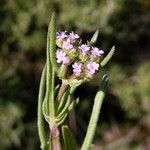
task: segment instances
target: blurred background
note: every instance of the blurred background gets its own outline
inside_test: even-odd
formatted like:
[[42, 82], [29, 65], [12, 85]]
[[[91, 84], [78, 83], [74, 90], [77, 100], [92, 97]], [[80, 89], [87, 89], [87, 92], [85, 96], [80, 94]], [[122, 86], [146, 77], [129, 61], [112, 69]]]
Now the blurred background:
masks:
[[[76, 31], [85, 41], [91, 38], [96, 29], [100, 29], [100, 33], [96, 45], [102, 49], [107, 53], [114, 44], [116, 47], [116, 52], [110, 63], [101, 71], [93, 81], [79, 87], [75, 93], [75, 97], [80, 96], [80, 102], [76, 109], [77, 114], [76, 119], [77, 125], [75, 134], [79, 146], [82, 142], [83, 138], [85, 134], [93, 103], [93, 99], [99, 85], [103, 73], [108, 73], [110, 80], [105, 100], [104, 100], [95, 138], [94, 139], [93, 150], [150, 150], [150, 0], [59, 0], [0, 0], [0, 150], [32, 150], [39, 149], [39, 141], [37, 131], [37, 100], [39, 84], [41, 72], [45, 62], [46, 44], [46, 37], [47, 29], [51, 14], [54, 9], [59, 17], [57, 18], [58, 30]], [[71, 127], [75, 130], [75, 126]]]

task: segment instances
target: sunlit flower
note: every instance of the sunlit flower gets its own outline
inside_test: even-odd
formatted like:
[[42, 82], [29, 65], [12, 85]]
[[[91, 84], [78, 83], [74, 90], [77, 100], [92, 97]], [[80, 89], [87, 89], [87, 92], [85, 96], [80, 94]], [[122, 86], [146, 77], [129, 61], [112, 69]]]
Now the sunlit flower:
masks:
[[56, 53], [57, 63], [59, 63], [68, 64], [70, 61], [69, 57], [67, 56], [65, 52], [59, 50], [58, 49]]

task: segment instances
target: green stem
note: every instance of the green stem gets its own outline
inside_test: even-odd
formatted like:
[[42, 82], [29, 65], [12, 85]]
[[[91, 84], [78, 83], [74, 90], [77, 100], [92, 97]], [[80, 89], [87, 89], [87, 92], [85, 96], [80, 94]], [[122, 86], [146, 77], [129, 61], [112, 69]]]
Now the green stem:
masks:
[[62, 83], [58, 93], [57, 100], [59, 101], [61, 99], [65, 92], [68, 87], [68, 84], [64, 81], [62, 79]]
[[39, 90], [38, 103], [38, 131], [39, 137], [41, 144], [41, 149], [43, 150], [47, 150], [47, 143], [46, 134], [44, 126], [44, 118], [42, 112], [42, 104], [44, 99], [45, 93], [45, 84], [46, 80], [45, 82], [46, 78], [46, 67], [44, 67], [41, 78], [40, 86]]
[[105, 94], [105, 92], [103, 91], [105, 91], [108, 80], [108, 78], [109, 77], [105, 76], [103, 78], [99, 89], [94, 100], [94, 103], [92, 112], [88, 127], [86, 135], [84, 141], [82, 145], [81, 150], [89, 150], [94, 136], [98, 120], [100, 112], [100, 111], [102, 104]]

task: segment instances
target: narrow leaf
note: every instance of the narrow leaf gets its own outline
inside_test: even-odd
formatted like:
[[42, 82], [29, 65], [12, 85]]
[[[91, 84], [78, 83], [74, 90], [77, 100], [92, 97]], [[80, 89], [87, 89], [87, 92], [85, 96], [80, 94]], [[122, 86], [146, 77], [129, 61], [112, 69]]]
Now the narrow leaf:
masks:
[[64, 108], [64, 104], [65, 105], [69, 95], [70, 95], [70, 94], [69, 90], [67, 90], [62, 97], [59, 103], [59, 105], [57, 110], [57, 114], [62, 110], [60, 109]]
[[70, 96], [69, 96], [66, 102], [66, 103], [61, 111], [58, 112], [58, 117], [57, 115], [58, 118], [67, 112], [68, 108], [70, 104]]
[[104, 59], [103, 59], [101, 63], [100, 62], [101, 67], [105, 66], [110, 60], [114, 54], [115, 50], [115, 46], [113, 46], [110, 51]]
[[92, 45], [96, 43], [99, 33], [99, 29], [98, 31], [97, 29], [90, 41], [91, 46]]
[[68, 108], [68, 111], [72, 110], [79, 102], [79, 98], [75, 99], [77, 100], [72, 101]]
[[54, 56], [55, 58], [54, 54], [56, 50], [56, 45], [55, 41], [56, 37], [56, 16], [54, 12], [51, 17], [50, 23], [48, 28], [47, 43], [47, 82], [46, 97], [48, 101], [47, 100], [47, 104], [49, 111], [50, 119], [54, 117], [55, 116], [55, 112], [54, 107], [55, 109], [54, 102], [54, 78], [55, 72], [54, 74], [55, 61]]
[[66, 125], [64, 126], [62, 126], [62, 133], [65, 147], [65, 150], [76, 150], [77, 148], [72, 134], [68, 126]]
[[105, 94], [106, 87], [108, 82], [108, 78], [107, 75], [104, 75], [101, 82], [99, 89], [95, 97], [94, 102], [94, 103], [91, 116], [90, 119], [87, 131], [84, 141], [82, 145], [81, 150], [89, 150], [94, 136], [98, 120], [102, 104]]
[[63, 115], [55, 120], [57, 124], [57, 126], [61, 125], [65, 120], [68, 114], [63, 114]]
[[48, 118], [50, 118], [48, 112], [47, 106], [47, 102], [46, 97], [43, 102], [42, 109], [44, 117], [48, 124], [50, 123], [50, 119]]
[[51, 93], [51, 89], [52, 79], [52, 67], [50, 59], [50, 23], [48, 27], [47, 39], [47, 43], [46, 58], [46, 93], [45, 100], [46, 100], [45, 104], [47, 108], [46, 108], [48, 112], [49, 115], [51, 115], [51, 111], [50, 113], [49, 110], [50, 112], [49, 107], [50, 100], [51, 96], [50, 98]]
[[52, 65], [53, 66], [55, 71], [57, 72], [59, 68], [58, 63], [56, 61], [56, 13], [54, 12], [51, 17], [50, 26], [50, 57]]
[[44, 123], [44, 119], [42, 111], [42, 105], [44, 98], [45, 94], [45, 90], [46, 74], [46, 68], [44, 67], [41, 78], [39, 90], [38, 103], [38, 132], [41, 144], [41, 149], [43, 150], [47, 150], [47, 141], [45, 127]]

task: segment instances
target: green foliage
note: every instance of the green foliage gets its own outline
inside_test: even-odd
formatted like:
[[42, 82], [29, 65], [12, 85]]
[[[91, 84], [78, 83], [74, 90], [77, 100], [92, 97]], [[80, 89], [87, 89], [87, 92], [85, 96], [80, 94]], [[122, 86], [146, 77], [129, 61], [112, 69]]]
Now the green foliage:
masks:
[[128, 118], [132, 119], [139, 118], [145, 114], [145, 115], [149, 115], [150, 113], [150, 108], [149, 110], [150, 104], [149, 98], [150, 96], [150, 73], [149, 69], [150, 65], [149, 61], [139, 65], [130, 77], [128, 77], [128, 71], [127, 73], [122, 71], [122, 67], [121, 69], [118, 65], [114, 66], [111, 67], [111, 78], [110, 76], [112, 83], [112, 91], [115, 96], [117, 96], [117, 97], [120, 102], [120, 104], [125, 111], [126, 114]]
[[21, 146], [21, 143], [20, 138], [23, 133], [23, 128], [21, 120], [23, 116], [24, 112], [23, 111], [19, 106], [15, 104], [10, 102], [11, 103], [7, 103], [4, 105], [5, 104], [0, 104], [0, 136], [1, 140], [0, 141], [1, 149], [7, 149], [11, 147], [12, 145], [19, 146], [17, 147]]

